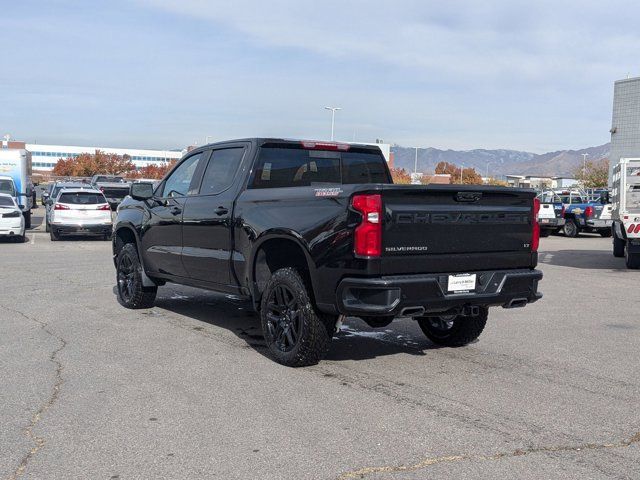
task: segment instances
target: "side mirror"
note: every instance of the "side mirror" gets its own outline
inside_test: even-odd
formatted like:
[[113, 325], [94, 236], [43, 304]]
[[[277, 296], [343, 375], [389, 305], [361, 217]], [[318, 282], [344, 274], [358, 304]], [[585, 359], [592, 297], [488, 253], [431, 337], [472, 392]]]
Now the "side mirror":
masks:
[[25, 205], [18, 205], [18, 207], [22, 210], [26, 209], [25, 208]]
[[153, 198], [153, 184], [149, 183], [133, 183], [130, 187], [130, 195], [133, 199], [141, 201], [145, 201]]

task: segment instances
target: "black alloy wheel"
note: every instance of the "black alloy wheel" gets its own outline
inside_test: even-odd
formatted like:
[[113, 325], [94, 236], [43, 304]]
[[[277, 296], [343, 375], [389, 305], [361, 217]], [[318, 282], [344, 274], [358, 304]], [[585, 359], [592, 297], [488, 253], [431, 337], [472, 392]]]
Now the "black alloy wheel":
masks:
[[124, 307], [132, 309], [149, 308], [153, 306], [157, 292], [157, 286], [147, 287], [143, 286], [142, 273], [142, 267], [140, 263], [135, 245], [131, 243], [127, 243], [118, 254], [116, 265], [116, 273], [118, 300]]
[[336, 315], [328, 315], [318, 311], [311, 299], [307, 284], [295, 268], [285, 267], [274, 272], [267, 283], [261, 299], [260, 313], [262, 330], [271, 357], [280, 364], [293, 367], [299, 367], [317, 364], [327, 354], [337, 319]]
[[279, 284], [272, 290], [267, 303], [267, 328], [274, 343], [278, 350], [282, 352], [289, 352], [295, 347], [299, 340], [302, 327], [302, 308], [298, 299], [287, 285]]

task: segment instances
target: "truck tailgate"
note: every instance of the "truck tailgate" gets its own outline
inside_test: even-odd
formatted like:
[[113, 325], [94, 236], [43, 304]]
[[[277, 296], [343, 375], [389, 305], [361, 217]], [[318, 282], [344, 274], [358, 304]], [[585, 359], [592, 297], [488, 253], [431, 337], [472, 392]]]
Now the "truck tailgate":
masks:
[[532, 258], [533, 206], [534, 192], [530, 190], [499, 187], [440, 185], [428, 186], [402, 186], [388, 185], [382, 189], [384, 214], [382, 246], [384, 270], [391, 271], [399, 268], [402, 272], [413, 271], [433, 271], [429, 266], [446, 271], [462, 271], [480, 268], [484, 265], [490, 268], [534, 267], [536, 259]]

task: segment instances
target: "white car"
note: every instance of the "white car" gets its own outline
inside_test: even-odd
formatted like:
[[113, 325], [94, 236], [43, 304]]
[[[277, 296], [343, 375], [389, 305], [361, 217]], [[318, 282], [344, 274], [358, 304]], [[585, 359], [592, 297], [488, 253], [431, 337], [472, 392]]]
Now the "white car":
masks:
[[25, 228], [25, 220], [21, 210], [11, 195], [4, 193], [0, 193], [0, 237], [8, 237], [14, 239], [19, 242], [24, 242]]
[[111, 209], [103, 193], [99, 190], [82, 188], [66, 188], [60, 191], [51, 208], [49, 219], [49, 229], [51, 240], [56, 242], [63, 235], [90, 235], [101, 236], [106, 240], [111, 239], [112, 225]]

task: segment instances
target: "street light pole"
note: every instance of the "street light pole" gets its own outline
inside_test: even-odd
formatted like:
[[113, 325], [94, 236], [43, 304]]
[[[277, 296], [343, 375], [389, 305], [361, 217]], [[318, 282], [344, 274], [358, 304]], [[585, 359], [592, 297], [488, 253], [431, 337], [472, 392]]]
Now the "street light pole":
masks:
[[588, 153], [584, 153], [582, 154], [583, 158], [583, 187], [586, 180], [586, 157], [590, 155]]
[[460, 182], [460, 184], [463, 184], [463, 173], [464, 165], [461, 165]]
[[327, 110], [331, 110], [332, 114], [331, 129], [331, 139], [333, 142], [334, 138], [334, 131], [335, 117], [335, 113], [337, 110], [341, 110], [341, 107], [333, 107], [325, 106], [324, 108]]
[[418, 157], [418, 148], [420, 147], [414, 147], [415, 149], [415, 158], [414, 169], [414, 173], [417, 173]]

